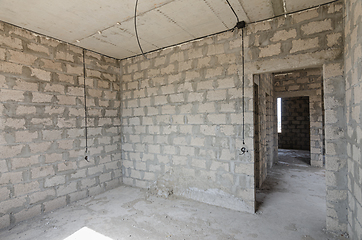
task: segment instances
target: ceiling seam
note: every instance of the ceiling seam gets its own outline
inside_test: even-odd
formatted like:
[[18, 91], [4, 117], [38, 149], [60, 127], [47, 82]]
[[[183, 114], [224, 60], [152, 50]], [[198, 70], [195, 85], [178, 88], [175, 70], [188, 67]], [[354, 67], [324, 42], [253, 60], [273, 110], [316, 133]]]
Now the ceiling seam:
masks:
[[[335, 0], [329, 2], [308, 8], [302, 9], [303, 10], [294, 11], [289, 13], [276, 16], [275, 16], [271, 18], [261, 20], [248, 23], [246, 24], [248, 25], [266, 21], [269, 21], [273, 19], [287, 15], [289, 15], [305, 11], [317, 8], [321, 6], [329, 5], [329, 4], [340, 1], [342, 0]], [[223, 31], [207, 35], [193, 39], [188, 40], [183, 42], [178, 43], [167, 46], [157, 49], [144, 53], [146, 54], [151, 53], [156, 51], [176, 46], [190, 42], [199, 40], [204, 38], [209, 37], [220, 34], [230, 31], [234, 30], [232, 29], [228, 29]], [[135, 57], [139, 56], [142, 54], [137, 54], [139, 55], [136, 55], [119, 59], [120, 61]]]
[[174, 20], [166, 14], [160, 10], [159, 9], [155, 10], [158, 11], [158, 12], [169, 20], [180, 28], [186, 32], [191, 36], [195, 38], [196, 37], [181, 26]]
[[224, 26], [225, 28], [229, 28], [228, 27], [224, 22], [215, 11], [212, 7], [207, 1], [208, 0], [203, 0], [205, 3], [215, 15], [221, 22]]
[[[0, 20], [0, 22], [2, 22], [15, 27], [26, 30], [34, 34], [48, 38], [50, 38], [60, 42], [86, 50], [100, 55], [109, 58], [122, 61], [123, 60], [139, 56], [140, 54], [127, 57], [123, 58], [118, 58], [107, 55], [93, 50], [82, 47], [70, 42], [65, 41], [55, 37], [51, 36], [32, 30], [8, 22], [3, 20]], [[233, 29], [229, 29], [222, 31], [215, 33], [214, 33], [193, 39], [163, 47], [146, 52], [145, 54], [150, 53], [167, 48], [176, 46], [182, 44], [208, 37], [227, 32], [232, 30]], [[342, 0], [334, 0], [329, 2], [315, 6], [288, 13], [286, 15], [289, 15], [317, 8], [321, 6], [329, 5], [330, 4], [341, 1]], [[246, 24], [248, 25], [271, 20], [279, 17], [284, 16], [284, 14], [276, 16], [270, 18], [256, 21], [248, 23]], [[141, 14], [139, 15], [141, 15], [165, 5], [175, 1], [175, 0], [168, 2], [158, 7], [145, 12]], [[242, 5], [240, 2], [240, 6], [244, 9]], [[244, 10], [247, 17], [250, 19]], [[130, 20], [128, 19], [124, 21], [123, 22]]]
[[[82, 38], [78, 39], [80, 41], [89, 37], [96, 35], [99, 31], [102, 32], [109, 29], [109, 28], [113, 27], [117, 25], [122, 25], [122, 23], [129, 21], [134, 19], [134, 16], [128, 18], [118, 22], [116, 24], [109, 26], [111, 27], [106, 27], [100, 30], [97, 30], [96, 32]], [[154, 8], [152, 8], [148, 10], [141, 13], [137, 14], [137, 16], [141, 16], [147, 13], [162, 7], [171, 3], [177, 0], [171, 0], [171, 1], [164, 3]]]

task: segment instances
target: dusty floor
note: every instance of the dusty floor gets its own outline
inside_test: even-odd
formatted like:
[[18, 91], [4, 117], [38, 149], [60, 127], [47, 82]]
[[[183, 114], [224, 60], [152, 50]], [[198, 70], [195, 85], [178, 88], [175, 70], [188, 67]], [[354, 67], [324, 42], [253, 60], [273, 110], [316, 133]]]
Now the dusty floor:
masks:
[[301, 240], [343, 239], [325, 233], [325, 189], [324, 170], [311, 167], [305, 163], [309, 157], [308, 152], [300, 151], [280, 150], [279, 163], [273, 167], [266, 182], [257, 194], [258, 210], [256, 214], [242, 213], [179, 198], [166, 199], [147, 195], [146, 191], [139, 189], [122, 186], [90, 199], [83, 200], [56, 211], [19, 224], [10, 230], [3, 230], [0, 234], [0, 240], [30, 239], [63, 240], [83, 240], [164, 239], [226, 239]]

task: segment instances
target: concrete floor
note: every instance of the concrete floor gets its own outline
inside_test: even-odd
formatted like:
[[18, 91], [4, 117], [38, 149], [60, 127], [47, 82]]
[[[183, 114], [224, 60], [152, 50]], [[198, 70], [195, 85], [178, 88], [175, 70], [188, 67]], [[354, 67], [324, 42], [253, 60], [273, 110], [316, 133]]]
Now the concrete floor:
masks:
[[3, 230], [0, 234], [0, 240], [31, 239], [62, 240], [96, 240], [151, 239], [240, 239], [301, 240], [346, 239], [325, 233], [325, 189], [324, 170], [308, 166], [307, 162], [309, 155], [307, 151], [280, 150], [278, 163], [271, 169], [267, 180], [261, 189], [257, 191], [258, 210], [256, 214], [242, 213], [174, 197], [167, 199], [148, 195], [145, 190], [122, 186], [92, 198], [80, 201], [48, 214], [21, 223], [9, 230]]

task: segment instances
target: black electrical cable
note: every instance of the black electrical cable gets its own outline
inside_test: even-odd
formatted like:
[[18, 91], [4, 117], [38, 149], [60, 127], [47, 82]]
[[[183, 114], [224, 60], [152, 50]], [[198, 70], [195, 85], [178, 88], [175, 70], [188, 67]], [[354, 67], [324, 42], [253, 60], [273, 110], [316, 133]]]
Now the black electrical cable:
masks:
[[242, 124], [243, 143], [245, 146], [245, 65], [244, 48], [244, 28], [242, 28], [242, 97], [243, 115], [243, 126]]
[[83, 49], [83, 69], [84, 87], [84, 101], [85, 119], [85, 142], [86, 146], [85, 155], [85, 159], [88, 163], [89, 162], [88, 157], [88, 137], [87, 120], [87, 112], [86, 95], [86, 75], [85, 58], [85, 49]]
[[137, 29], [137, 14], [138, 0], [136, 0], [135, 7], [134, 23], [135, 32], [137, 41], [142, 54], [143, 55], [146, 60], [148, 58], [146, 57], [142, 48], [140, 42]]
[[234, 31], [236, 29], [244, 28], [245, 26], [245, 21], [241, 21], [240, 23], [240, 20], [234, 9], [230, 3], [229, 0], [226, 0], [230, 8], [234, 14], [237, 20], [237, 22], [235, 26], [230, 30]]
[[237, 23], [240, 22], [239, 18], [232, 6], [228, 0], [226, 0], [226, 1], [233, 12], [237, 19]]

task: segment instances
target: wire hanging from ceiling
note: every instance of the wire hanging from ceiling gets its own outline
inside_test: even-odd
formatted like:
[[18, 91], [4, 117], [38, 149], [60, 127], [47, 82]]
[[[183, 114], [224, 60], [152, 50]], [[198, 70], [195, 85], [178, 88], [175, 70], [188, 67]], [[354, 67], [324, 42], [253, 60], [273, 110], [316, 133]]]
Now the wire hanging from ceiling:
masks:
[[243, 110], [242, 117], [243, 118], [242, 131], [243, 136], [242, 137], [243, 141], [243, 145], [245, 145], [245, 64], [244, 47], [244, 28], [240, 29], [242, 30], [242, 66], [242, 106]]
[[137, 14], [138, 0], [136, 0], [135, 7], [134, 21], [134, 25], [136, 37], [138, 44], [139, 47], [141, 52], [145, 59], [147, 59], [147, 58], [144, 52], [140, 43], [140, 42], [137, 29]]
[[88, 163], [89, 162], [88, 157], [88, 134], [87, 117], [87, 110], [86, 93], [86, 74], [85, 57], [85, 49], [83, 49], [83, 75], [84, 93], [84, 101], [85, 119], [85, 143], [86, 147], [85, 152], [85, 159]]
[[240, 21], [240, 20], [234, 9], [230, 3], [229, 0], [226, 0], [230, 8], [234, 14], [237, 20], [237, 22], [235, 26], [232, 30], [239, 29], [241, 29], [242, 43], [241, 49], [242, 61], [242, 138], [243, 146], [241, 149], [241, 153], [244, 154], [248, 151], [245, 146], [245, 65], [244, 46], [244, 29], [246, 25], [245, 21]]

